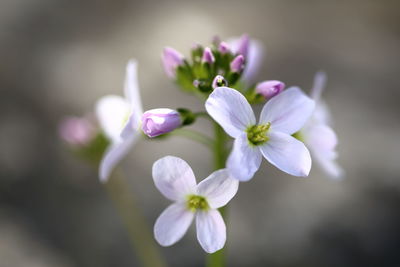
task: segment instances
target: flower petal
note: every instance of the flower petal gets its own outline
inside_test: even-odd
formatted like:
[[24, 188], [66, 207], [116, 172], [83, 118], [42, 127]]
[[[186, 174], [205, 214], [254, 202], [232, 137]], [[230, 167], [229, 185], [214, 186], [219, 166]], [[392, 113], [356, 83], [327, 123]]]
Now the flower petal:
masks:
[[236, 90], [226, 87], [219, 87], [214, 90], [210, 95], [205, 104], [206, 109], [210, 116], [224, 128], [225, 132], [234, 138], [238, 136], [250, 126], [255, 124], [255, 118], [254, 113], [250, 105], [242, 94]]
[[126, 138], [134, 132], [138, 130], [140, 126], [141, 118], [143, 111], [138, 81], [137, 60], [131, 59], [128, 63], [126, 69], [126, 74], [124, 90], [125, 92], [125, 96], [131, 107], [131, 113], [129, 116], [129, 118], [121, 132], [121, 137]]
[[208, 253], [213, 253], [221, 249], [225, 245], [226, 239], [226, 228], [225, 224], [221, 215], [217, 210], [212, 209], [208, 211], [201, 211], [197, 213], [196, 220], [197, 237], [200, 244], [204, 250]]
[[268, 161], [279, 169], [289, 174], [296, 176], [308, 176], [311, 168], [311, 158], [308, 150], [304, 144], [293, 137], [289, 135], [282, 133], [274, 132], [269, 134], [270, 140], [264, 145], [260, 147], [261, 151], [263, 155]]
[[191, 168], [185, 161], [177, 157], [171, 156], [166, 156], [156, 161], [153, 165], [152, 171], [153, 175], [153, 179], [156, 186], [161, 193], [167, 198], [174, 201], [181, 201], [187, 194], [196, 194], [196, 182], [195, 177]]
[[271, 131], [279, 131], [290, 135], [300, 130], [310, 117], [314, 109], [315, 104], [314, 101], [307, 96], [297, 87], [291, 87], [273, 98], [266, 103], [262, 110], [260, 118], [260, 124], [271, 123]]
[[172, 245], [181, 239], [187, 231], [194, 217], [194, 213], [188, 210], [184, 203], [174, 203], [164, 210], [158, 218], [154, 226], [154, 234], [155, 238], [160, 245], [164, 246], [168, 246]]
[[101, 182], [106, 183], [111, 173], [114, 168], [122, 159], [129, 151], [139, 138], [140, 134], [133, 134], [126, 139], [118, 141], [110, 145], [110, 146], [105, 153], [100, 163], [99, 170], [99, 176]]
[[313, 87], [311, 90], [310, 94], [312, 99], [316, 102], [318, 102], [320, 99], [322, 93], [325, 88], [327, 77], [326, 73], [322, 71], [320, 71], [315, 74], [314, 79]]
[[227, 160], [227, 167], [233, 177], [241, 181], [247, 181], [252, 178], [259, 168], [262, 160], [262, 157], [259, 148], [254, 146], [250, 146], [250, 145], [247, 139], [247, 135], [244, 133], [235, 139], [233, 149]]
[[333, 178], [341, 178], [345, 172], [342, 169], [335, 161], [337, 157], [336, 147], [338, 142], [337, 137], [334, 131], [329, 126], [321, 124], [316, 125], [312, 125], [306, 128], [303, 133], [305, 140], [306, 144], [310, 150], [313, 157], [319, 164], [327, 174]]
[[[249, 44], [246, 55], [245, 54], [246, 63], [244, 71], [242, 75], [243, 80], [249, 83], [253, 82], [254, 77], [256, 76], [262, 64], [265, 52], [265, 48], [260, 41], [254, 39], [250, 39]], [[240, 44], [243, 38], [243, 37], [228, 39], [228, 43], [231, 47], [233, 53], [238, 53], [240, 49]]]
[[239, 182], [237, 179], [232, 178], [228, 170], [226, 169], [222, 169], [214, 172], [205, 179], [198, 184], [197, 190], [199, 195], [206, 197], [208, 203], [211, 208], [215, 209], [224, 206], [234, 197], [238, 190]]
[[109, 139], [113, 142], [117, 142], [121, 139], [120, 135], [125, 125], [127, 119], [131, 111], [130, 104], [123, 98], [119, 96], [112, 95], [102, 97], [97, 103], [96, 106], [96, 114], [100, 124], [104, 132]]
[[135, 59], [131, 59], [128, 63], [126, 69], [126, 73], [124, 89], [126, 99], [129, 101], [132, 107], [132, 111], [134, 114], [138, 114], [139, 118], [142, 115], [143, 111], [140, 93], [138, 78], [138, 72], [137, 68], [138, 64], [136, 60]]

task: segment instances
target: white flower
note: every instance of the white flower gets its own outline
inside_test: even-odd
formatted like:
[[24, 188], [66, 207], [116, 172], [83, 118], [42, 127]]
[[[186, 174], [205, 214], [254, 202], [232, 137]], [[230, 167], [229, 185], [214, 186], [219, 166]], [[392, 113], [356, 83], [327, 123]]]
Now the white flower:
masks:
[[106, 182], [113, 169], [125, 155], [126, 155], [137, 140], [140, 135], [140, 131], [138, 131], [140, 123], [140, 118], [143, 113], [139, 90], [137, 71], [137, 61], [132, 59], [127, 65], [126, 70], [126, 75], [124, 89], [125, 97], [110, 95], [102, 97], [96, 104], [96, 113], [100, 124], [105, 134], [109, 139], [111, 144], [106, 151], [100, 163], [99, 172], [100, 179], [102, 182]]
[[213, 119], [221, 125], [225, 132], [235, 139], [233, 149], [227, 161], [227, 168], [234, 177], [242, 181], [247, 181], [251, 179], [260, 166], [261, 162], [263, 156], [272, 164], [283, 171], [296, 176], [308, 176], [311, 166], [311, 159], [308, 151], [304, 144], [291, 136], [300, 129], [310, 117], [314, 109], [314, 101], [305, 95], [299, 88], [293, 87], [274, 97], [265, 104], [262, 110], [259, 123], [257, 125], [255, 116], [251, 107], [244, 96], [236, 90], [226, 87], [220, 87], [215, 89], [206, 102], [206, 110]]
[[326, 74], [322, 72], [319, 72], [315, 75], [313, 88], [311, 90], [311, 96], [316, 103], [316, 107], [310, 119], [297, 135], [301, 141], [302, 139], [309, 149], [313, 158], [330, 177], [338, 179], [343, 177], [344, 173], [343, 169], [337, 164], [336, 160], [338, 156], [336, 149], [338, 141], [336, 134], [331, 127], [332, 123], [331, 115], [329, 110], [325, 103], [320, 99], [326, 83]]
[[224, 246], [226, 239], [226, 227], [222, 217], [217, 209], [227, 204], [234, 196], [238, 189], [238, 181], [230, 177], [229, 173], [225, 168], [214, 172], [208, 177], [196, 185], [195, 177], [191, 168], [185, 161], [179, 158], [171, 156], [167, 156], [160, 159], [153, 164], [153, 176], [154, 182], [159, 191], [167, 198], [174, 201], [159, 217], [156, 222], [154, 228], [154, 232], [155, 238], [160, 245], [165, 246], [169, 246], [174, 244], [182, 238], [187, 231], [195, 216], [196, 218], [197, 238], [203, 249], [208, 253], [212, 253], [220, 249]]

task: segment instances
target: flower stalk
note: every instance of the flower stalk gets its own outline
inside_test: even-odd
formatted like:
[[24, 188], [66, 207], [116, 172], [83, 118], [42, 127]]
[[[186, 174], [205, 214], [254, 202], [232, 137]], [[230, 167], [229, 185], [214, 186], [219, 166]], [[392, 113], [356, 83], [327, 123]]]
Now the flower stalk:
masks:
[[[226, 134], [222, 128], [219, 124], [214, 122], [214, 132], [215, 140], [213, 148], [213, 155], [214, 169], [216, 170], [224, 168], [227, 157], [226, 144]], [[221, 267], [226, 266], [226, 244], [225, 247], [218, 251], [212, 254], [208, 254], [206, 257], [206, 267]], [[227, 214], [228, 205], [227, 205], [219, 209], [219, 210], [227, 226], [229, 225], [228, 221]]]
[[126, 227], [130, 238], [131, 243], [136, 254], [143, 267], [167, 267], [159, 252], [158, 247], [154, 241], [152, 233], [148, 223], [144, 217], [137, 201], [131, 191], [127, 179], [119, 169], [116, 169], [108, 182], [104, 184], [107, 192], [117, 209], [120, 215], [122, 220]]

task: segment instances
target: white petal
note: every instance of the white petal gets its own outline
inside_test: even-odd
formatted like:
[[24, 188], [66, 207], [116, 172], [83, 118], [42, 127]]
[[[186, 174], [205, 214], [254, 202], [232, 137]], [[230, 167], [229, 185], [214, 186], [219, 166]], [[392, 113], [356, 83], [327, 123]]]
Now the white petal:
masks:
[[263, 155], [268, 161], [279, 169], [289, 174], [296, 176], [308, 176], [311, 168], [311, 158], [308, 150], [303, 143], [291, 136], [283, 133], [274, 132], [269, 134], [269, 138], [270, 138], [266, 144], [260, 147], [261, 151]]
[[320, 71], [315, 74], [314, 79], [313, 87], [311, 90], [310, 94], [312, 99], [316, 102], [318, 102], [320, 99], [322, 93], [325, 88], [327, 77], [326, 73], [322, 71]]
[[154, 232], [155, 238], [160, 245], [164, 246], [168, 246], [172, 245], [181, 239], [187, 231], [194, 217], [194, 213], [188, 210], [184, 203], [175, 203], [166, 208], [158, 218], [154, 226]]
[[265, 52], [265, 49], [263, 45], [260, 41], [252, 39], [251, 41], [250, 39], [250, 44], [247, 58], [246, 59], [246, 63], [244, 71], [242, 75], [243, 79], [248, 82], [252, 82], [259, 71], [262, 64]]
[[335, 149], [338, 142], [337, 137], [334, 131], [329, 126], [321, 124], [315, 124], [317, 125], [312, 125], [307, 128], [304, 133], [305, 142], [312, 152], [320, 154], [326, 155], [327, 158], [332, 158], [336, 157]]
[[226, 239], [226, 227], [222, 217], [220, 213], [216, 210], [213, 209], [208, 211], [201, 211], [197, 213], [196, 220], [197, 237], [200, 244], [204, 250], [208, 253], [213, 253], [221, 249], [225, 245]]
[[345, 173], [344, 171], [337, 163], [334, 159], [329, 159], [322, 157], [318, 157], [317, 155], [316, 160], [329, 177], [336, 179], [340, 179], [344, 178]]
[[117, 142], [121, 140], [120, 135], [125, 125], [129, 115], [131, 111], [131, 107], [129, 103], [122, 97], [113, 95], [109, 95], [101, 98], [96, 105], [96, 114], [100, 124], [103, 130], [106, 135], [112, 142]]
[[337, 157], [336, 147], [338, 142], [337, 137], [335, 133], [329, 126], [325, 125], [317, 124], [306, 128], [303, 134], [305, 139], [306, 144], [310, 150], [313, 157], [326, 173], [333, 178], [341, 178], [345, 172], [343, 170], [335, 161]]
[[196, 182], [195, 177], [191, 168], [185, 161], [177, 157], [171, 156], [166, 156], [156, 161], [153, 165], [152, 171], [153, 175], [153, 179], [156, 186], [161, 193], [166, 197], [171, 200], [180, 201], [185, 198], [188, 194], [196, 194]]
[[209, 176], [198, 184], [197, 190], [199, 195], [206, 197], [208, 203], [211, 208], [215, 209], [224, 206], [234, 197], [238, 190], [239, 182], [238, 180], [231, 177], [229, 171], [226, 169], [222, 169], [214, 172]]
[[116, 166], [129, 151], [139, 138], [140, 134], [133, 134], [128, 138], [124, 140], [119, 141], [110, 145], [110, 146], [106, 151], [100, 163], [99, 170], [99, 176], [101, 182], [106, 182], [115, 166]]
[[262, 160], [262, 156], [258, 147], [252, 146], [251, 147], [247, 139], [247, 135], [244, 133], [235, 139], [233, 149], [227, 160], [227, 167], [233, 177], [241, 181], [247, 181], [251, 179], [258, 170], [260, 166]]
[[135, 59], [131, 59], [128, 63], [126, 69], [125, 85], [124, 87], [125, 95], [126, 99], [130, 102], [133, 110], [131, 111], [135, 114], [138, 114], [138, 116], [141, 116], [143, 112], [142, 104], [140, 94], [139, 84], [138, 79], [137, 62]]
[[260, 118], [260, 124], [265, 124], [269, 122], [271, 123], [271, 130], [285, 133], [290, 135], [300, 130], [310, 117], [314, 109], [315, 104], [314, 101], [307, 96], [297, 87], [291, 87], [268, 101], [263, 108]]
[[236, 90], [226, 87], [219, 87], [214, 90], [210, 95], [206, 102], [205, 106], [207, 111], [212, 118], [221, 125], [225, 132], [234, 138], [238, 136], [250, 126], [255, 124], [255, 117], [252, 109], [250, 105], [242, 94]]

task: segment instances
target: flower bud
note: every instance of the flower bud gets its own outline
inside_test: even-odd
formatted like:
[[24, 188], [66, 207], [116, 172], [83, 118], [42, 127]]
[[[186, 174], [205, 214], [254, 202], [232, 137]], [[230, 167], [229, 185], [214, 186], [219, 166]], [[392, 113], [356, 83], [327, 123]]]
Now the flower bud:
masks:
[[175, 71], [178, 66], [183, 65], [184, 57], [183, 55], [174, 49], [169, 47], [165, 47], [163, 51], [162, 57], [162, 61], [164, 69], [168, 77], [173, 78], [175, 77]]
[[208, 47], [207, 46], [204, 50], [202, 58], [202, 62], [205, 63], [207, 63], [211, 64], [215, 62], [215, 58], [210, 48]]
[[89, 120], [85, 118], [73, 117], [67, 117], [62, 120], [59, 126], [59, 134], [64, 141], [71, 145], [76, 146], [84, 146], [89, 144], [93, 139], [95, 135], [95, 128]]
[[250, 39], [248, 35], [247, 34], [243, 34], [240, 38], [239, 42], [238, 47], [237, 53], [242, 55], [247, 58], [249, 49], [250, 43]]
[[269, 99], [277, 95], [282, 92], [285, 87], [285, 85], [283, 82], [275, 80], [268, 80], [270, 81], [265, 81], [257, 84], [255, 89], [257, 93], [262, 95], [263, 96], [267, 99]]
[[212, 86], [215, 90], [215, 88], [224, 86], [228, 86], [228, 84], [224, 77], [220, 75], [217, 75], [214, 79], [212, 83]]
[[161, 108], [157, 109], [147, 110], [142, 116], [142, 129], [145, 134], [150, 137], [155, 137], [172, 131], [177, 128], [181, 126], [181, 122], [180, 115], [177, 111], [171, 109], [165, 108]]
[[243, 70], [244, 66], [244, 57], [243, 55], [239, 55], [235, 57], [230, 64], [230, 68], [232, 72], [237, 73], [241, 72]]
[[225, 42], [221, 42], [218, 47], [218, 51], [222, 54], [226, 54], [230, 52], [230, 48], [229, 44]]

